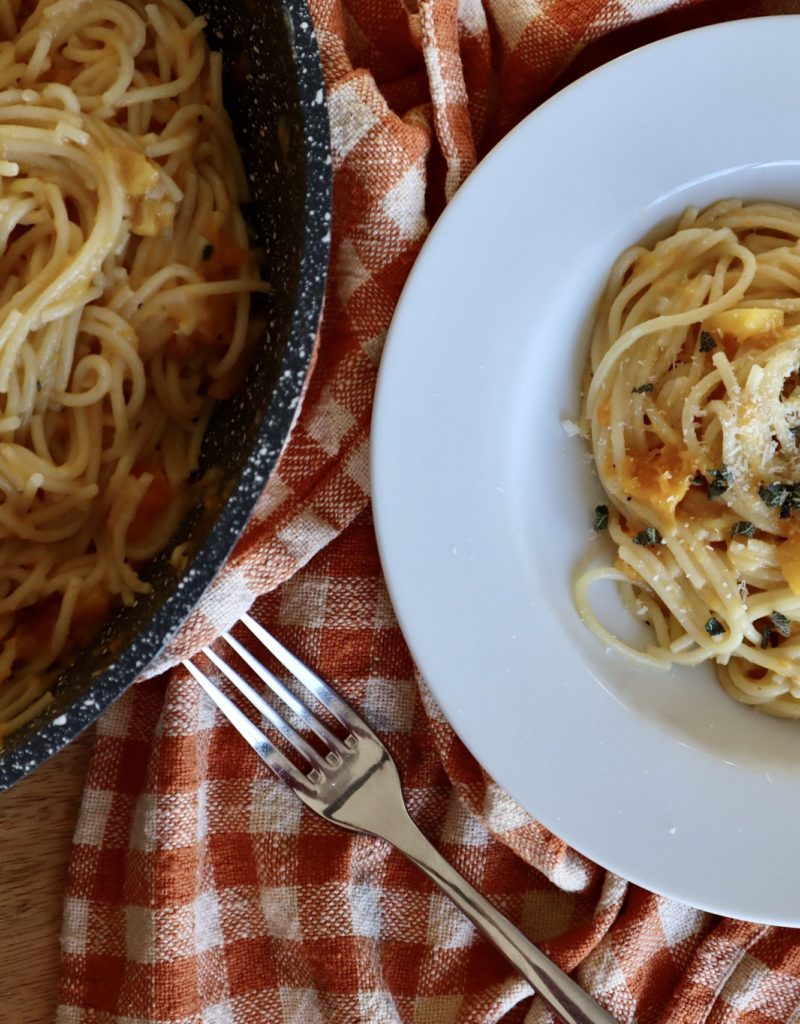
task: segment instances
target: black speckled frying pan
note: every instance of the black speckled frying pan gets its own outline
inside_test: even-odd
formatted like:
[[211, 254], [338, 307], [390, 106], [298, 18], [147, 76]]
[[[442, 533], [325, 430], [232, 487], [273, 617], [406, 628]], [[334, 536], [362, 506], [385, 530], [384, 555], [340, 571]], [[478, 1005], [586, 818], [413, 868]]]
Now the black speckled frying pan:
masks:
[[[207, 16], [209, 43], [224, 54], [225, 96], [252, 185], [252, 204], [245, 214], [268, 258], [264, 276], [274, 284], [268, 299], [268, 333], [237, 396], [217, 408], [204, 444], [201, 471], [217, 467], [221, 502], [191, 510], [175, 535], [172, 546], [150, 566], [146, 578], [153, 584], [152, 591], [112, 618], [96, 641], [58, 680], [53, 703], [40, 716], [8, 739], [0, 755], [0, 790], [8, 787], [66, 744], [127, 688], [179, 628], [229, 554], [250, 513], [287, 436], [307, 370], [321, 311], [328, 259], [331, 206], [331, 177], [329, 131], [317, 45], [305, 0], [187, 0], [196, 12]], [[189, 542], [192, 563], [180, 581], [168, 562], [173, 545]]]

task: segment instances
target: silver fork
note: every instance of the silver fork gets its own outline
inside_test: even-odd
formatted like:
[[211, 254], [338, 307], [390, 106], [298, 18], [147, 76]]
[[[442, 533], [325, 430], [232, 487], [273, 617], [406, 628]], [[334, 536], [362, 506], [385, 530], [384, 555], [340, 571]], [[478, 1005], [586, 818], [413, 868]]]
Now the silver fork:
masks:
[[334, 717], [348, 733], [344, 740], [338, 737], [230, 632], [221, 638], [275, 694], [319, 737], [328, 752], [322, 755], [283, 716], [209, 646], [201, 651], [217, 668], [312, 767], [307, 773], [294, 765], [196, 663], [186, 660], [183, 664], [253, 749], [311, 810], [330, 821], [353, 830], [383, 838], [412, 860], [477, 926], [566, 1024], [615, 1024], [614, 1019], [532, 943], [446, 861], [417, 828], [407, 812], [395, 763], [378, 737], [336, 692], [247, 614], [239, 621]]

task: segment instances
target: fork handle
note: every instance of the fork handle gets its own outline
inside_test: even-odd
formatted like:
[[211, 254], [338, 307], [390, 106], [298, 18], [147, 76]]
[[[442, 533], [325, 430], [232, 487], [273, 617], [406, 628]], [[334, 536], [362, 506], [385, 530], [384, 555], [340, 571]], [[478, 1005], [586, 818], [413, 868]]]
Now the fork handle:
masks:
[[409, 816], [397, 819], [389, 841], [419, 867], [470, 919], [533, 987], [535, 991], [566, 1024], [617, 1024], [613, 1017], [556, 965], [451, 866], [421, 832]]

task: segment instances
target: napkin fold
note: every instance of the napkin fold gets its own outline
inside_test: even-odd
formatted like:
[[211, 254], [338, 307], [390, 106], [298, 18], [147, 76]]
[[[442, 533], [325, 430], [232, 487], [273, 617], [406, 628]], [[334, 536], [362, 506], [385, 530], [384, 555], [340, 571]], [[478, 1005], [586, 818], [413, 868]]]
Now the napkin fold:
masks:
[[[296, 427], [232, 558], [168, 654], [172, 663], [229, 627], [247, 608], [362, 711], [398, 760], [412, 816], [451, 862], [622, 1022], [769, 1024], [800, 1019], [800, 943], [796, 932], [717, 918], [646, 892], [593, 865], [533, 820], [485, 775], [454, 735], [416, 671], [395, 621], [380, 572], [369, 505], [368, 454], [372, 397], [382, 346], [403, 283], [432, 222], [488, 148], [559, 84], [643, 41], [730, 15], [800, 11], [800, 4], [672, 4], [665, 0], [378, 0], [311, 0], [328, 90], [335, 179], [331, 274], [315, 361]], [[101, 717], [73, 847], [64, 911], [59, 1024], [488, 1024], [495, 1021], [543, 1024], [549, 1014], [504, 960], [416, 869], [380, 841], [339, 830], [308, 812], [263, 766], [179, 667], [135, 686]]]

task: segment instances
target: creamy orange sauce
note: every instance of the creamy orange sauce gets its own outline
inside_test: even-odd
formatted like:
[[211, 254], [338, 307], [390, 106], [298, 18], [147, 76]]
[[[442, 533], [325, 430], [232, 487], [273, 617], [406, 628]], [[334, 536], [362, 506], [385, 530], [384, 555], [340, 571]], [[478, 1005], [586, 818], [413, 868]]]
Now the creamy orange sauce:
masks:
[[676, 511], [682, 520], [706, 521], [717, 517], [721, 510], [721, 506], [708, 497], [704, 490], [697, 488], [689, 487], [685, 495], [680, 501]]
[[641, 456], [627, 455], [619, 474], [620, 483], [626, 495], [646, 502], [667, 517], [673, 517], [676, 505], [684, 498], [690, 486], [691, 468], [687, 465], [685, 449], [667, 445], [661, 448], [652, 450]]
[[122, 184], [129, 196], [134, 197], [144, 196], [154, 191], [159, 181], [159, 173], [157, 167], [141, 152], [125, 146], [113, 146], [109, 151]]
[[756, 337], [776, 337], [784, 326], [784, 312], [779, 309], [752, 307], [744, 307], [716, 313], [707, 319], [703, 328], [716, 336], [730, 335], [737, 339], [740, 343]]
[[[13, 637], [17, 655], [23, 662], [34, 660], [49, 649], [61, 608], [62, 594], [55, 594], [18, 612], [16, 626]], [[100, 627], [110, 614], [113, 602], [108, 592], [99, 586], [83, 587], [75, 604], [66, 645], [66, 651], [72, 651], [91, 642]]]
[[[784, 331], [777, 331], [754, 335], [741, 339], [732, 334], [726, 333], [715, 336], [729, 360], [733, 359], [740, 350], [758, 350], [762, 351], [770, 348], [783, 338]], [[714, 355], [712, 350], [708, 355]]]
[[171, 228], [175, 217], [176, 209], [175, 203], [167, 197], [152, 197], [146, 196], [132, 200], [130, 222], [132, 232], [141, 236], [150, 237], [156, 237]]
[[157, 166], [143, 153], [125, 146], [116, 146], [109, 150], [112, 159], [123, 186], [129, 198], [128, 217], [132, 232], [141, 236], [156, 237], [171, 228], [176, 212], [176, 206], [173, 200], [163, 195], [154, 195], [159, 183], [159, 172]]
[[167, 511], [170, 506], [178, 497], [183, 488], [173, 486], [169, 481], [163, 469], [156, 465], [140, 465], [132, 467], [132, 476], [139, 477], [146, 473], [151, 475], [152, 479], [140, 501], [135, 514], [128, 528], [127, 536], [135, 541], [147, 536], [152, 527]]

